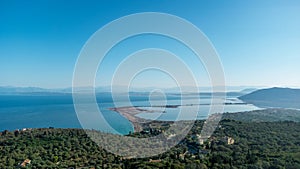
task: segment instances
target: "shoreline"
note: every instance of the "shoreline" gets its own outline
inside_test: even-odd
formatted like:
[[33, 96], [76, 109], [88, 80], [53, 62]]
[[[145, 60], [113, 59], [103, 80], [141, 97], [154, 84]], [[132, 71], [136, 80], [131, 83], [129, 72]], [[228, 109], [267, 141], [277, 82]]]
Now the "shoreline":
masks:
[[151, 122], [151, 120], [144, 119], [136, 116], [138, 114], [143, 113], [141, 112], [146, 112], [150, 113], [154, 111], [150, 111], [143, 109], [142, 109], [135, 107], [118, 107], [116, 108], [109, 108], [109, 110], [117, 112], [123, 116], [124, 117], [131, 122], [134, 128], [134, 131], [132, 132], [141, 132], [143, 129], [144, 128], [142, 124]]

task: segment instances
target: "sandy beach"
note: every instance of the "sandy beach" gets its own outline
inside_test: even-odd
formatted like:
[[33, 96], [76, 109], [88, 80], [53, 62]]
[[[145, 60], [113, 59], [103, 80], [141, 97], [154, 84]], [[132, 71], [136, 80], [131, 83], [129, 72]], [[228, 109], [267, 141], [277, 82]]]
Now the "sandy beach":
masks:
[[134, 128], [134, 132], [139, 132], [143, 130], [143, 123], [148, 123], [151, 121], [149, 120], [137, 117], [136, 115], [142, 113], [146, 112], [151, 113], [152, 111], [147, 110], [135, 107], [118, 107], [116, 108], [109, 108], [109, 110], [115, 111], [119, 113], [127, 119], [133, 124]]

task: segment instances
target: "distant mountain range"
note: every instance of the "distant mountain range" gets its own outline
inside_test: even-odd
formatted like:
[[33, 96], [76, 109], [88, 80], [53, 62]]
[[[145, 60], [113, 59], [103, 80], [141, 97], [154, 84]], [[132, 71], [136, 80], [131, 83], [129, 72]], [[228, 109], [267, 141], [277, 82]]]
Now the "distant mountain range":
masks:
[[3, 86], [1, 87], [0, 85], [0, 94], [5, 95], [11, 95], [9, 94], [16, 95], [14, 94], [18, 95], [25, 94], [25, 95], [30, 94], [41, 94], [45, 93], [50, 94], [56, 94], [71, 93], [71, 89], [48, 89], [36, 87], [19, 87]]
[[[276, 88], [259, 89], [248, 87], [249, 88], [237, 87], [227, 87], [227, 90], [231, 88], [231, 92], [226, 92], [227, 97], [237, 97], [241, 100], [247, 103], [253, 104], [258, 107], [267, 108], [271, 107], [274, 108], [293, 108], [300, 109], [300, 89], [282, 88], [274, 87]], [[0, 95], [71, 95], [72, 91], [72, 88], [52, 89], [48, 89], [36, 87], [24, 87], [0, 86]], [[155, 87], [151, 87], [141, 88], [134, 87], [129, 89], [130, 95], [148, 95], [149, 93], [154, 91]], [[171, 96], [176, 95], [180, 95], [179, 88], [163, 88], [159, 90], [161, 90], [167, 94]], [[197, 89], [201, 92], [200, 95], [204, 97], [209, 97], [212, 95], [211, 91], [209, 87], [200, 87]], [[102, 86], [95, 89], [97, 94], [106, 93], [111, 91], [111, 86]], [[127, 93], [127, 87], [121, 86], [114, 86], [114, 92]], [[82, 93], [90, 92], [92, 88], [90, 87], [79, 87], [74, 91]], [[189, 95], [198, 94], [196, 93], [190, 93], [192, 88], [193, 87], [184, 87], [184, 94], [185, 92]], [[214, 93], [215, 96], [219, 94], [224, 95], [218, 91]], [[242, 89], [238, 91], [238, 89]]]
[[[12, 94], [13, 95], [17, 94], [18, 95], [39, 94], [68, 94], [72, 93], [72, 89], [71, 87], [67, 88], [55, 89], [49, 89], [37, 87], [22, 87], [4, 86], [0, 87], [0, 94], [3, 95], [8, 95]], [[195, 88], [187, 86], [181, 88], [177, 87], [164, 88], [150, 87], [133, 87], [129, 88], [129, 92], [146, 93], [157, 91], [157, 89], [162, 91], [166, 93], [180, 93], [181, 90], [184, 93], [195, 93]], [[245, 86], [230, 86], [225, 88], [228, 90], [227, 95], [232, 96], [240, 96], [251, 92], [257, 89], [253, 88], [248, 88]], [[95, 88], [96, 93], [106, 92], [110, 92], [112, 87], [108, 86], [101, 86]], [[115, 92], [125, 93], [128, 90], [126, 86], [115, 86], [113, 89], [114, 93]], [[75, 92], [85, 93], [91, 91], [92, 87], [80, 87], [75, 89]], [[199, 86], [198, 91], [206, 95], [211, 93], [211, 87], [200, 87]]]
[[293, 108], [300, 109], [300, 89], [283, 88], [279, 88], [275, 87], [276, 88], [273, 88], [257, 90], [253, 92], [239, 97], [239, 99], [245, 102], [253, 104], [259, 107], [263, 107], [264, 108], [268, 107], [287, 108]]

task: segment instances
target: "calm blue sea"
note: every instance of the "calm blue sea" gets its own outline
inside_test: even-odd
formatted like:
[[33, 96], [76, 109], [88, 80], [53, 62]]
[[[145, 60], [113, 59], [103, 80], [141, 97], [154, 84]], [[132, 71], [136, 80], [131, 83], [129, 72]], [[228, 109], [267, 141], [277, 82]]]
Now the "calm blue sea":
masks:
[[[70, 94], [58, 95], [52, 94], [54, 95], [0, 95], [0, 131], [7, 130], [12, 130], [26, 128], [46, 128], [50, 127], [61, 128], [82, 128], [80, 124], [74, 109], [72, 97]], [[122, 134], [127, 134], [131, 131], [133, 131], [133, 126], [128, 120], [116, 112], [107, 109], [115, 106], [109, 93], [102, 93], [96, 96], [100, 110], [105, 119], [113, 129]], [[180, 108], [168, 108], [164, 109], [165, 113], [161, 113], [161, 111], [158, 107], [158, 111], [153, 113], [142, 113], [137, 116], [149, 119], [166, 120], [176, 120], [179, 112]], [[135, 94], [130, 97], [131, 103], [134, 106], [142, 106], [147, 109], [154, 109], [149, 105], [160, 105], [163, 103], [160, 97], [154, 98], [152, 97], [149, 102], [149, 96], [146, 94]], [[233, 104], [231, 105], [225, 105], [224, 112], [236, 112], [254, 110], [259, 108], [249, 104], [241, 105], [237, 105]], [[210, 106], [208, 105], [201, 105], [198, 111], [197, 119], [203, 119], [207, 118], [208, 113]], [[177, 95], [167, 95], [167, 104], [172, 104], [174, 105], [181, 104], [181, 98]], [[195, 106], [186, 106], [183, 113], [184, 115], [182, 119], [192, 119], [189, 115], [189, 111], [195, 111]], [[117, 105], [128, 106], [130, 105], [124, 101], [125, 96], [119, 95]], [[211, 100], [210, 96], [201, 97], [201, 104], [205, 103], [209, 104]], [[97, 127], [93, 128], [107, 132], [116, 132], [108, 128], [103, 128], [101, 124]], [[200, 103], [191, 96], [190, 95], [187, 102], [191, 104], [195, 104]], [[231, 96], [226, 102], [236, 103], [241, 101]]]

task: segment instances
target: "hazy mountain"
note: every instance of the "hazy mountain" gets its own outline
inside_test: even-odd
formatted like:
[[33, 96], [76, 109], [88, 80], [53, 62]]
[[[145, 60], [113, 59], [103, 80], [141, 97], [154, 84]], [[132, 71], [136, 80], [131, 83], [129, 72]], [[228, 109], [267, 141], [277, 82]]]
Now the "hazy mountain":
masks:
[[239, 92], [245, 94], [243, 95], [251, 93], [259, 89], [256, 88], [247, 88], [242, 90]]
[[[177, 87], [164, 88], [154, 87], [130, 87], [128, 90], [127, 86], [114, 86], [113, 88], [113, 92], [120, 93], [127, 93], [127, 91], [131, 92], [142, 93], [147, 93], [161, 91], [165, 93], [170, 93], [168, 94], [174, 93], [178, 94], [179, 93], [187, 93], [189, 94], [199, 92], [204, 95], [211, 95], [212, 89], [211, 91], [211, 87], [198, 87], [195, 91], [195, 87], [185, 86], [181, 88]], [[4, 86], [0, 87], [0, 94], [5, 95], [11, 95], [18, 94], [16, 95], [31, 94], [68, 94], [72, 93], [72, 89], [71, 87], [65, 88], [49, 89], [37, 87], [24, 87]], [[240, 96], [247, 93], [251, 89], [244, 87], [240, 86], [234, 87], [236, 86], [228, 86], [227, 88], [226, 86], [227, 92], [227, 96]], [[100, 86], [95, 88], [96, 93], [109, 92], [111, 92], [111, 86]], [[87, 93], [91, 91], [93, 91], [93, 87], [78, 87], [74, 89], [74, 91], [80, 93]], [[218, 86], [214, 94], [222, 94], [219, 89]]]
[[259, 107], [272, 107], [291, 108], [295, 108], [300, 109], [300, 89], [282, 88], [278, 88], [274, 87], [276, 88], [263, 89], [255, 91], [249, 94], [244, 95], [238, 98], [245, 102], [253, 104]]
[[2, 93], [6, 93], [21, 92], [36, 92], [49, 91], [46, 89], [35, 87], [19, 87], [3, 86], [5, 87], [0, 87], [0, 92]]

